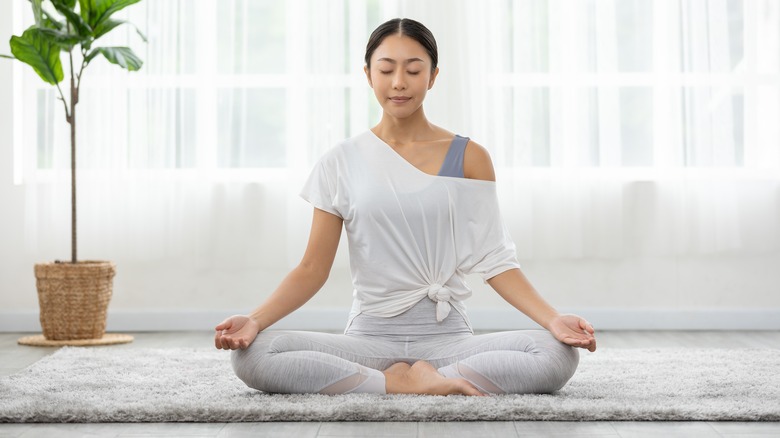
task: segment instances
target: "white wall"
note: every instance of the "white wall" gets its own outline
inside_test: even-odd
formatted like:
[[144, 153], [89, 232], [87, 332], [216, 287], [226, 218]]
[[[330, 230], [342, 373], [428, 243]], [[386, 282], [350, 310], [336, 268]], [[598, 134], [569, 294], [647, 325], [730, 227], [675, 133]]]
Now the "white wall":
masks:
[[[551, 302], [563, 310], [575, 311], [590, 319], [599, 328], [705, 328], [780, 329], [780, 254], [775, 252], [748, 257], [732, 255], [690, 257], [563, 260], [522, 260], [527, 275]], [[291, 223], [277, 225], [299, 227], [302, 238], [295, 248], [287, 250], [277, 258], [271, 255], [265, 268], [236, 270], [228, 266], [202, 266], [195, 256], [144, 261], [116, 260], [118, 270], [109, 320], [109, 330], [208, 329], [229, 313], [248, 310], [263, 299], [284, 276], [292, 261], [301, 256], [311, 210], [301, 199], [269, 200], [298, 218]], [[12, 61], [0, 59], [0, 252], [0, 331], [37, 331], [37, 301], [33, 271], [34, 263], [67, 257], [69, 249], [64, 246], [61, 254], [40, 254], [25, 247], [24, 198], [23, 187], [13, 185]], [[288, 327], [340, 329], [343, 325], [351, 300], [350, 279], [343, 240], [338, 263], [325, 289], [302, 309], [279, 325]], [[468, 303], [475, 326], [479, 328], [506, 328], [532, 326], [510, 310], [497, 295], [479, 281], [473, 281], [474, 296]], [[9, 2], [0, 4], [0, 52], [9, 53], [7, 42], [11, 32]], [[275, 241], [272, 227], [260, 234], [267, 248], [288, 248], [289, 242]]]

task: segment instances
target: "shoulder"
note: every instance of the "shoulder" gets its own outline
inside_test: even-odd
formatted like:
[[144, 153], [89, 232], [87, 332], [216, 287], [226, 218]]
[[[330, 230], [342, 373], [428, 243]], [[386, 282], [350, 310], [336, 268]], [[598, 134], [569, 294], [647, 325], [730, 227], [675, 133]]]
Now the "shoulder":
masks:
[[464, 155], [464, 174], [465, 178], [492, 181], [496, 181], [495, 173], [491, 158], [487, 149], [471, 139], [467, 144]]
[[319, 162], [326, 165], [334, 165], [343, 162], [349, 157], [354, 154], [354, 151], [363, 148], [366, 143], [370, 141], [370, 131], [348, 138], [344, 139], [326, 149], [320, 156]]

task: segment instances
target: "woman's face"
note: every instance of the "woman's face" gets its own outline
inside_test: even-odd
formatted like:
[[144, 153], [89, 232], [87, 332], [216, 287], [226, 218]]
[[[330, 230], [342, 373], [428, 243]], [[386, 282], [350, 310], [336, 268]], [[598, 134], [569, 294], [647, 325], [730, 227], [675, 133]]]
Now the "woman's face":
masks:
[[370, 68], [364, 67], [369, 83], [385, 113], [397, 118], [405, 118], [413, 114], [421, 107], [427, 91], [433, 86], [438, 70], [431, 71], [431, 60], [424, 47], [412, 38], [395, 34], [385, 38], [372, 55]]

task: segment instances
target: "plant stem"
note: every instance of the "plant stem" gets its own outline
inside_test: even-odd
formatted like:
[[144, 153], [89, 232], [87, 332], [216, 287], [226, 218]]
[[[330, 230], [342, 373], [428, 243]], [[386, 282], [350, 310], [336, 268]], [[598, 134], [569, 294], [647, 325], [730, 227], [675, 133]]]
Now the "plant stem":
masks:
[[72, 246], [71, 263], [77, 264], [77, 206], [76, 183], [76, 114], [75, 109], [78, 99], [78, 88], [76, 87], [73, 69], [73, 62], [72, 51], [69, 52], [70, 69], [71, 73], [70, 78], [70, 91], [71, 97], [70, 102], [71, 106], [69, 120], [71, 131], [71, 197], [72, 237]]
[[65, 99], [61, 89], [58, 82], [56, 85], [60, 95], [60, 99], [63, 103], [65, 111], [66, 119], [67, 122], [70, 123], [70, 115], [67, 101]]

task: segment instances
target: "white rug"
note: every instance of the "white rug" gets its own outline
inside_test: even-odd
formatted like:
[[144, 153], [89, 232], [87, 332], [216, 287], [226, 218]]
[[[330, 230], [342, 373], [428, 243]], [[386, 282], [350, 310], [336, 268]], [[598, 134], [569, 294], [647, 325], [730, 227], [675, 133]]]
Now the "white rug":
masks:
[[64, 348], [15, 375], [0, 378], [0, 422], [220, 422], [243, 421], [444, 421], [537, 420], [709, 420], [780, 421], [780, 351], [767, 349], [601, 349], [593, 355], [583, 351], [579, 369], [568, 385], [553, 395], [510, 395], [489, 397], [378, 395], [270, 395], [247, 388], [232, 373], [228, 353], [210, 349], [152, 349]]

